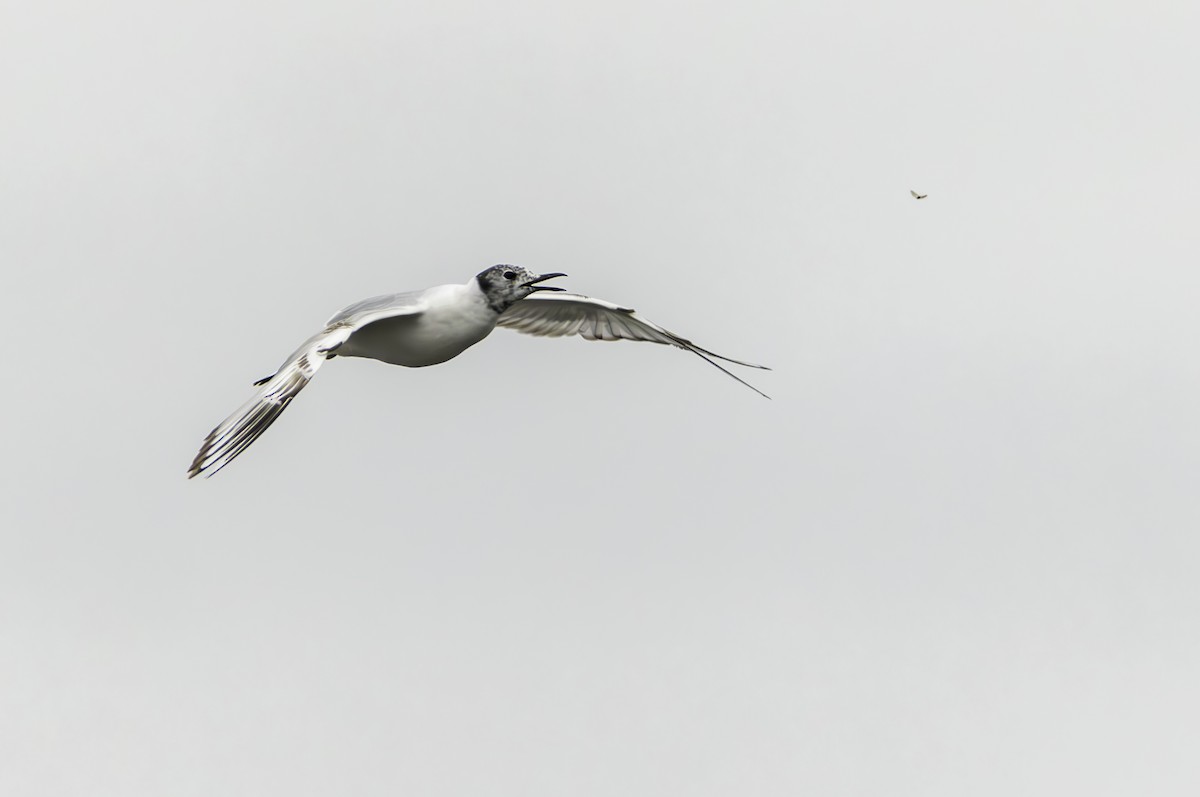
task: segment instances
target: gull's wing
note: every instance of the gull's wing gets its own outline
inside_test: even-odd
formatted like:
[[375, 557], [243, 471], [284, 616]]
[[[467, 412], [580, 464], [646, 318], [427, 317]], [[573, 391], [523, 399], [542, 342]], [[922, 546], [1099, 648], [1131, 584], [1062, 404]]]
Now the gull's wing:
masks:
[[[357, 328], [375, 320], [396, 315], [409, 315], [423, 310], [426, 291], [417, 291], [389, 294], [365, 299], [350, 305], [331, 317], [327, 322], [327, 326], [342, 323], [350, 323]], [[364, 316], [371, 316], [369, 321], [362, 320]]]
[[910, 193], [914, 198], [918, 198], [919, 199], [920, 197], [917, 192], [913, 191], [915, 190], [910, 189]]
[[771, 370], [765, 366], [735, 360], [704, 349], [681, 337], [639, 316], [631, 309], [590, 297], [563, 292], [534, 294], [510, 306], [499, 318], [497, 324], [527, 334], [550, 337], [578, 335], [590, 340], [630, 340], [651, 342], [675, 346], [693, 353], [739, 382], [767, 398], [766, 394], [717, 363], [713, 358], [748, 367]]
[[210, 432], [187, 471], [189, 479], [202, 473], [210, 477], [234, 459], [269, 427], [311, 379], [332, 350], [343, 343], [353, 329], [347, 325], [327, 329], [314, 336], [289, 357], [275, 374], [256, 383], [261, 386], [255, 396]]
[[188, 479], [200, 474], [210, 477], [232, 461], [265, 431], [309, 382], [325, 360], [334, 355], [336, 351], [356, 330], [369, 323], [390, 317], [419, 314], [426, 308], [421, 292], [368, 299], [352, 305], [334, 316], [321, 332], [313, 336], [287, 358], [276, 373], [255, 383], [260, 388], [252, 398], [209, 433], [188, 470]]

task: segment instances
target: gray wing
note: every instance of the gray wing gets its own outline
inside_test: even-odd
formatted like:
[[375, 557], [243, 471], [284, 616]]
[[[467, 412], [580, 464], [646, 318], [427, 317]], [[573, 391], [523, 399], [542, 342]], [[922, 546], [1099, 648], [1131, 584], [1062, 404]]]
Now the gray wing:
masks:
[[747, 367], [770, 370], [764, 366], [732, 359], [707, 350], [639, 316], [634, 310], [594, 298], [563, 292], [534, 294], [510, 306], [498, 319], [497, 325], [527, 334], [550, 337], [578, 335], [590, 340], [633, 340], [670, 345], [692, 352], [739, 382], [765, 397], [770, 397], [716, 362], [717, 359]]
[[259, 437], [279, 416], [309, 382], [330, 353], [343, 343], [352, 331], [350, 326], [331, 326], [310, 338], [286, 360], [276, 373], [257, 382], [259, 389], [251, 399], [212, 430], [203, 442], [188, 470], [188, 479], [200, 474], [210, 477], [227, 465]]
[[358, 329], [365, 325], [384, 318], [419, 314], [425, 310], [424, 292], [412, 292], [372, 298], [351, 305], [332, 317], [322, 331], [313, 336], [287, 358], [275, 373], [256, 382], [258, 390], [252, 398], [212, 430], [203, 442], [188, 471], [188, 478], [203, 474], [208, 478], [226, 466], [266, 431], [310, 381], [325, 360], [335, 355], [338, 348]]
[[415, 291], [397, 293], [368, 298], [350, 305], [331, 317], [327, 322], [327, 327], [346, 322], [357, 327], [365, 324], [356, 317], [368, 315], [374, 320], [395, 315], [407, 315], [417, 313], [424, 309], [423, 300], [425, 291]]

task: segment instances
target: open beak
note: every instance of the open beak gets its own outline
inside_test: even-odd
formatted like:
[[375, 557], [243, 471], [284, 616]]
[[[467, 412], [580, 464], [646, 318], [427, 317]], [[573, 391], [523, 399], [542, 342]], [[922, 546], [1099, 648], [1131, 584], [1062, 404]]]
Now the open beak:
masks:
[[531, 287], [535, 291], [563, 291], [563, 288], [551, 286], [546, 286], [538, 284], [553, 278], [568, 276], [563, 273], [548, 273], [540, 276], [523, 284], [524, 287]]

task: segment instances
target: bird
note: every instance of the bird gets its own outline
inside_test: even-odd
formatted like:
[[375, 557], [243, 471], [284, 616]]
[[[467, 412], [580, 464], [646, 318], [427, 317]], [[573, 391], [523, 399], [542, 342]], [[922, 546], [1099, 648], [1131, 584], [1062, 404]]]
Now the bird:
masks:
[[258, 392], [208, 434], [186, 473], [189, 479], [201, 474], [210, 478], [245, 451], [280, 415], [311, 380], [325, 361], [339, 356], [366, 358], [408, 367], [424, 367], [446, 362], [487, 337], [497, 326], [536, 336], [555, 337], [578, 335], [590, 340], [636, 340], [670, 345], [689, 351], [765, 398], [771, 397], [719, 364], [717, 360], [766, 371], [770, 368], [718, 355], [643, 318], [632, 309], [544, 284], [548, 280], [568, 276], [560, 272], [538, 274], [519, 266], [502, 264], [489, 267], [463, 284], [440, 285], [421, 291], [397, 293], [362, 300], [339, 311], [289, 356], [274, 373], [255, 382]]
[[929, 195], [925, 194], [919, 194], [915, 191], [910, 189], [910, 192], [913, 197], [918, 200], [926, 198]]

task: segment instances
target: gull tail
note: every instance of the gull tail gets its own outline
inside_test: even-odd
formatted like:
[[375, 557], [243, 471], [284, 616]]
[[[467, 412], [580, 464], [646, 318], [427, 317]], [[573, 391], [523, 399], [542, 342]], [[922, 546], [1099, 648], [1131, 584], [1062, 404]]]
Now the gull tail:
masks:
[[320, 366], [349, 335], [349, 328], [337, 327], [327, 329], [311, 338], [285, 361], [276, 373], [255, 383], [261, 387], [251, 399], [212, 430], [205, 439], [188, 470], [189, 479], [201, 474], [210, 477], [227, 465], [247, 448], [273, 423], [314, 376]]

